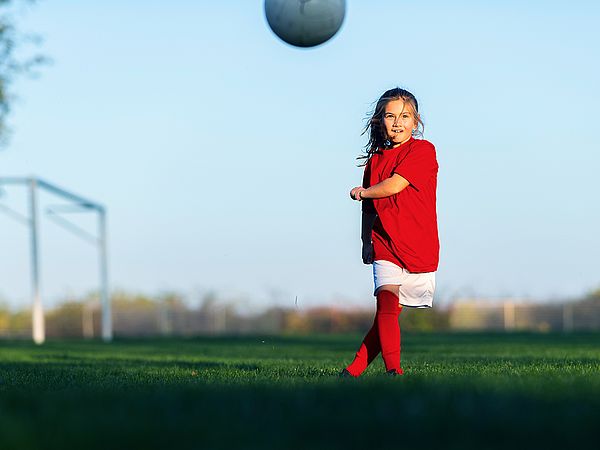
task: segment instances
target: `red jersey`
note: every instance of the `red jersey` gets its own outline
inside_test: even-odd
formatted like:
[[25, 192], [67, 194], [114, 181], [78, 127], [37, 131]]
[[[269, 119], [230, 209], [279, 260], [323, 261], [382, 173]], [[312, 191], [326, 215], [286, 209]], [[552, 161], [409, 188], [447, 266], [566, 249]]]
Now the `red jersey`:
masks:
[[426, 140], [417, 140], [411, 137], [408, 141], [393, 149], [380, 149], [371, 156], [365, 168], [363, 183], [365, 188], [375, 185], [397, 173], [406, 179], [410, 184], [401, 192], [385, 198], [363, 200], [363, 212], [377, 212], [377, 218], [374, 225], [372, 235], [374, 250], [374, 260], [383, 259], [394, 263], [412, 272], [419, 273], [436, 271], [439, 263], [439, 242], [437, 225], [436, 198], [438, 164], [434, 145]]

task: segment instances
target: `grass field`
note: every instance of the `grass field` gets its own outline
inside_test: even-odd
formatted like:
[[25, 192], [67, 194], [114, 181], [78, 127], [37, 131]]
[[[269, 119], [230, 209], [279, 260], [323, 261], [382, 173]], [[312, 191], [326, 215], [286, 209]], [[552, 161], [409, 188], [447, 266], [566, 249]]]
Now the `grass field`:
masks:
[[0, 450], [49, 448], [104, 449], [122, 448], [227, 449], [441, 448], [445, 449], [528, 448], [598, 448], [600, 444], [600, 334], [403, 334], [402, 377], [386, 377], [380, 356], [359, 379], [338, 379], [337, 372], [352, 359], [362, 337], [357, 335], [297, 337], [254, 336], [160, 340], [119, 340], [109, 345], [88, 341], [51, 341], [39, 347], [28, 342], [0, 341]]

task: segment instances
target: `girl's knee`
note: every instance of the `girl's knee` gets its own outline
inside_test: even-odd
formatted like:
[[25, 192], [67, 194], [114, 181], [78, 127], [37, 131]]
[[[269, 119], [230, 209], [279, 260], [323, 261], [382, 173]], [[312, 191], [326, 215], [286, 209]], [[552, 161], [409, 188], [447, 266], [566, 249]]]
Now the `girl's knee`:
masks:
[[377, 308], [378, 312], [399, 314], [401, 307], [399, 303], [399, 285], [385, 285], [380, 287], [377, 291]]
[[387, 285], [383, 285], [376, 289], [375, 295], [379, 294], [383, 291], [387, 291], [399, 296], [399, 285], [393, 285], [389, 284]]

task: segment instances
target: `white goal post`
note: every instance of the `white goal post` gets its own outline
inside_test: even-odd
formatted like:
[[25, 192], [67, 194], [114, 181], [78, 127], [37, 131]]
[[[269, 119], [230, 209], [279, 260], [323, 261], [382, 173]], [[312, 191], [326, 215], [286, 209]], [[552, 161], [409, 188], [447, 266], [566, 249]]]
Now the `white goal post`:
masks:
[[[39, 251], [38, 236], [39, 232], [38, 209], [38, 189], [42, 189], [69, 202], [70, 203], [59, 209], [55, 208], [46, 211], [57, 223], [80, 237], [97, 246], [99, 255], [99, 273], [100, 295], [102, 310], [101, 333], [102, 339], [106, 342], [112, 341], [113, 334], [112, 323], [111, 302], [109, 298], [106, 217], [106, 209], [102, 205], [65, 190], [36, 177], [23, 178], [19, 177], [0, 177], [0, 188], [4, 185], [22, 185], [27, 187], [29, 192], [29, 215], [25, 216], [0, 203], [0, 212], [3, 212], [29, 227], [31, 238], [31, 271], [32, 293], [32, 336], [35, 343], [42, 344], [45, 340], [45, 334], [44, 315], [40, 290]], [[88, 211], [97, 213], [98, 218], [97, 227], [97, 235], [93, 236], [60, 216], [61, 213], [72, 212]]]

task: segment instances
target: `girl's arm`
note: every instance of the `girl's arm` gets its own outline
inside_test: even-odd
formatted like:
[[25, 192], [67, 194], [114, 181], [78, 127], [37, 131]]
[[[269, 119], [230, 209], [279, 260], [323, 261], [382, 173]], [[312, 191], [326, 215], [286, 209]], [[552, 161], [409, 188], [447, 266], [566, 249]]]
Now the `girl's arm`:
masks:
[[362, 259], [364, 264], [372, 264], [373, 260], [372, 230], [377, 216], [376, 212], [368, 212], [362, 211], [362, 227], [361, 231], [362, 249]]
[[366, 212], [362, 211], [362, 222], [361, 239], [363, 243], [371, 243], [372, 237], [372, 231], [377, 215], [376, 213]]
[[381, 182], [366, 189], [359, 187], [354, 188], [351, 192], [351, 197], [357, 200], [389, 197], [400, 192], [410, 184], [405, 178], [395, 172], [392, 176], [386, 179]]
[[359, 194], [361, 199], [368, 198], [382, 198], [391, 196], [400, 192], [408, 186], [409, 182], [405, 178], [395, 172], [391, 177], [386, 179], [379, 183], [366, 189]]

